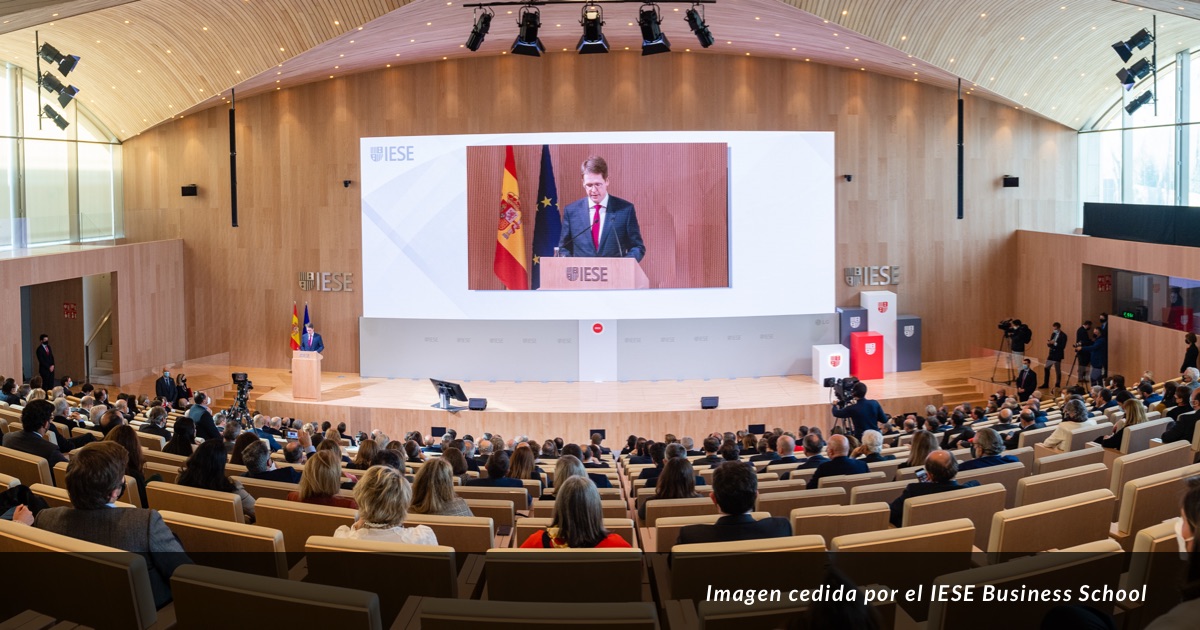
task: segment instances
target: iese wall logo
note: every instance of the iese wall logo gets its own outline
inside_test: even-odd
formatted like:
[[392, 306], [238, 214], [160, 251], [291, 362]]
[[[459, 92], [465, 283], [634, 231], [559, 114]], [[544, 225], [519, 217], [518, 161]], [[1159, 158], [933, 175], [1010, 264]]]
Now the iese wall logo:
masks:
[[390, 162], [402, 162], [406, 161], [410, 162], [415, 160], [414, 146], [392, 145], [374, 146], [370, 148], [370, 159], [375, 162], [387, 161]]

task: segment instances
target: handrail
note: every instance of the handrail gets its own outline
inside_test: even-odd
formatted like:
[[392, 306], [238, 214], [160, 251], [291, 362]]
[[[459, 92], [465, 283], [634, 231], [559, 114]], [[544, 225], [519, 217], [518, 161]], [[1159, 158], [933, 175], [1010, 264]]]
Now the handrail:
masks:
[[104, 315], [97, 325], [95, 330], [85, 342], [85, 346], [90, 346], [91, 344], [109, 321], [112, 314], [111, 307]]

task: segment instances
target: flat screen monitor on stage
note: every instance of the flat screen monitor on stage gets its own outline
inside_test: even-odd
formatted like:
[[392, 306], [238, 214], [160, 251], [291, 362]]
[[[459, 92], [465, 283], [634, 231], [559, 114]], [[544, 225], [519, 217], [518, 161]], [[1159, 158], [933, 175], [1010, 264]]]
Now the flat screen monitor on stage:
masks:
[[830, 313], [835, 302], [834, 135], [828, 132], [615, 132], [611, 133], [520, 134], [364, 138], [361, 143], [362, 195], [363, 314], [365, 318], [535, 320], [712, 318]]

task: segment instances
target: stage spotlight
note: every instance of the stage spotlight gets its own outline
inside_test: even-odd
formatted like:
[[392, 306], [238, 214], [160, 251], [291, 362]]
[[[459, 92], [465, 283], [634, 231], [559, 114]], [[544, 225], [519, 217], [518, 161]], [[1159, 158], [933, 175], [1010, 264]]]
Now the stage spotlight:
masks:
[[704, 20], [703, 9], [700, 5], [693, 5], [693, 7], [686, 12], [685, 19], [702, 47], [707, 48], [713, 45], [714, 38], [709, 28]]
[[1134, 49], [1143, 49], [1154, 41], [1154, 37], [1148, 30], [1143, 28], [1132, 36], [1128, 41], [1119, 41], [1111, 46], [1121, 58], [1123, 62], [1128, 63], [1132, 56]]
[[64, 76], [68, 75], [76, 66], [80, 59], [80, 57], [72, 55], [64, 55], [48, 43], [43, 43], [37, 53], [40, 58], [49, 63], [57, 64], [59, 72]]
[[49, 105], [45, 105], [43, 109], [44, 117], [50, 119], [60, 130], [64, 130], [69, 126], [69, 122], [64, 118]]
[[1148, 90], [1132, 101], [1124, 108], [1128, 114], [1133, 115], [1139, 108], [1148, 103], [1153, 99], [1153, 95], [1151, 91]]
[[74, 86], [65, 86], [56, 78], [48, 72], [43, 74], [38, 83], [47, 91], [58, 96], [57, 100], [61, 106], [65, 108], [78, 93], [79, 89]]
[[520, 30], [511, 50], [513, 54], [532, 56], [538, 57], [546, 49], [538, 37], [538, 32], [540, 28], [540, 11], [535, 7], [526, 5], [521, 9], [518, 22]]
[[465, 44], [466, 48], [473, 52], [477, 51], [485, 40], [485, 37], [489, 31], [494, 12], [489, 8], [484, 8], [482, 12], [477, 16], [474, 26]]
[[1143, 58], [1128, 69], [1122, 68], [1116, 75], [1126, 91], [1131, 90], [1137, 81], [1143, 79], [1154, 70], [1154, 66], [1147, 59]]
[[588, 2], [581, 11], [580, 23], [583, 28], [583, 33], [577, 45], [577, 51], [581, 54], [607, 53], [610, 49], [606, 37], [602, 34], [603, 18], [603, 10], [599, 5]]
[[642, 51], [643, 56], [661, 53], [670, 52], [670, 44], [666, 36], [661, 30], [661, 17], [658, 6], [654, 4], [647, 3], [640, 7], [638, 21], [643, 38]]

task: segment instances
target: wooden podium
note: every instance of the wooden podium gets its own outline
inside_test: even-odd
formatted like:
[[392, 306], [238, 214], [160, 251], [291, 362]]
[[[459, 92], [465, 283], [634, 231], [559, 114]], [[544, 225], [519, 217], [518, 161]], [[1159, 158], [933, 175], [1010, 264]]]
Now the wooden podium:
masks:
[[319, 352], [311, 351], [298, 351], [293, 351], [292, 367], [293, 389], [293, 398], [299, 400], [321, 401], [321, 368], [322, 356]]
[[639, 262], [633, 258], [583, 257], [541, 257], [540, 262], [540, 290], [588, 290], [611, 289], [649, 289], [649, 280]]

